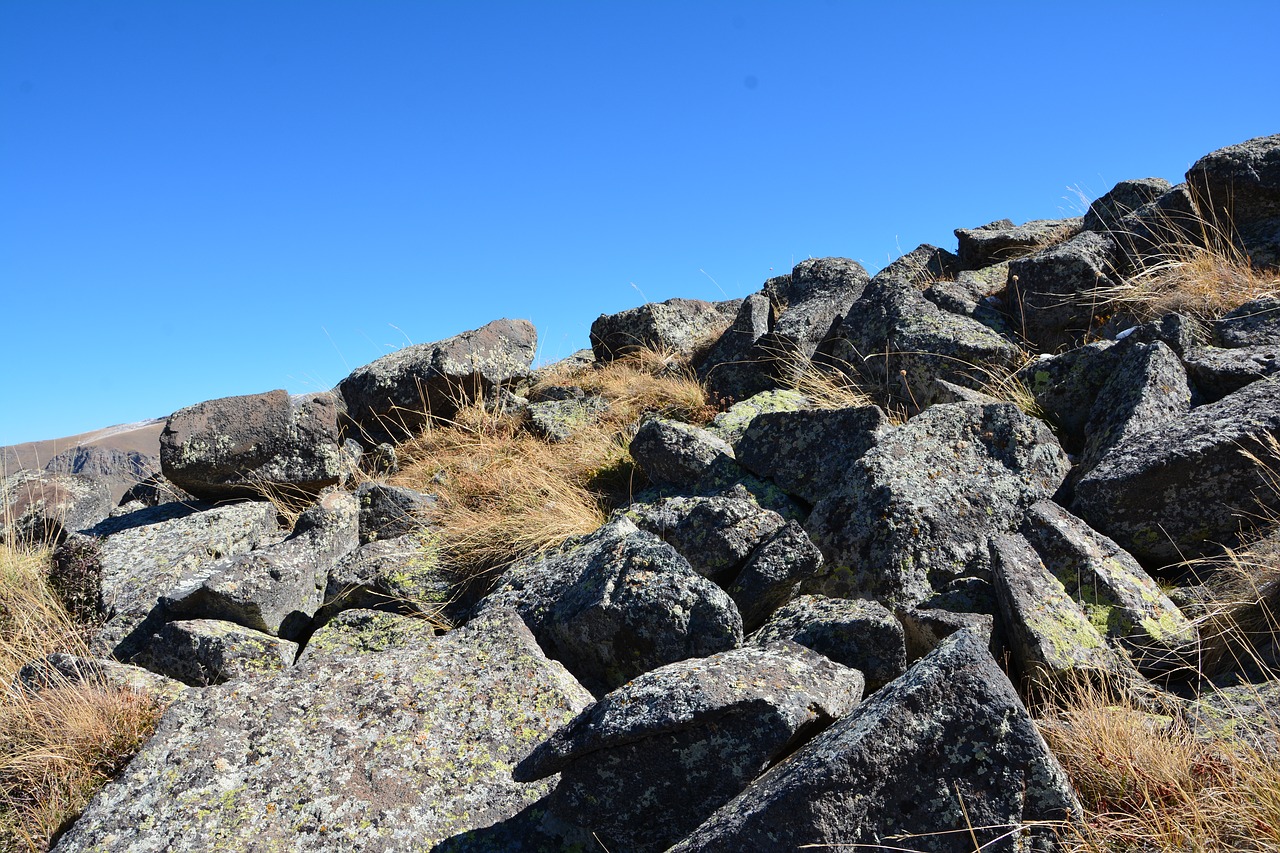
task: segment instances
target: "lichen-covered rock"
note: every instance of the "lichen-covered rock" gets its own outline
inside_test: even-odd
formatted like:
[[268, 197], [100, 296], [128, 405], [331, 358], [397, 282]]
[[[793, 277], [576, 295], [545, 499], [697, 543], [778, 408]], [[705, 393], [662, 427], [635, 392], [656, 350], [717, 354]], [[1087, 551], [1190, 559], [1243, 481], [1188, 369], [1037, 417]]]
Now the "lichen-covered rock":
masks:
[[1196, 629], [1133, 558], [1111, 540], [1096, 531], [1052, 501], [1040, 501], [1029, 510], [1021, 531], [1036, 551], [1044, 566], [1060, 581], [1068, 596], [1080, 605], [1098, 633], [1129, 650], [1140, 668], [1155, 673], [1186, 662], [1181, 656], [1193, 650], [1198, 637]]
[[1257, 684], [1247, 684], [1213, 690], [1203, 694], [1187, 707], [1187, 717], [1194, 733], [1205, 740], [1224, 740], [1246, 750], [1256, 750], [1260, 754], [1274, 755], [1280, 748], [1280, 731], [1277, 727], [1277, 710], [1280, 706], [1280, 680], [1274, 679]]
[[989, 568], [986, 540], [993, 534], [1016, 529], [1027, 507], [1055, 492], [1067, 473], [1067, 459], [1048, 428], [1008, 403], [992, 405], [958, 404], [934, 405], [903, 425], [885, 431], [878, 442], [849, 468], [840, 489], [818, 502], [804, 526], [823, 553], [829, 572], [806, 585], [805, 591], [846, 598], [869, 597], [891, 606], [917, 603], [958, 577], [985, 574]]
[[1220, 347], [1280, 346], [1280, 297], [1268, 296], [1248, 301], [1234, 309], [1212, 324], [1214, 343]]
[[777, 389], [761, 392], [735, 403], [714, 417], [712, 423], [705, 427], [708, 431], [732, 445], [736, 444], [754, 419], [761, 414], [771, 412], [793, 412], [809, 408], [811, 404], [808, 398], [798, 391], [787, 389]]
[[874, 692], [903, 673], [907, 667], [903, 627], [891, 612], [878, 603], [862, 599], [836, 599], [820, 596], [804, 595], [781, 607], [749, 640], [751, 644], [763, 646], [781, 640], [789, 640], [811, 649], [834, 661], [862, 672], [868, 693]]
[[1228, 348], [1205, 346], [1192, 348], [1184, 356], [1185, 367], [1196, 388], [1207, 402], [1215, 402], [1258, 380], [1280, 376], [1280, 344], [1263, 345]]
[[228, 622], [200, 619], [168, 622], [134, 659], [135, 664], [190, 685], [204, 686], [232, 680], [257, 678], [278, 672], [292, 665], [297, 652], [297, 644]]
[[307, 851], [427, 849], [450, 836], [512, 817], [552, 788], [549, 782], [522, 784], [511, 780], [511, 768], [535, 746], [587, 705], [591, 699], [558, 664], [547, 660], [514, 613], [497, 613], [429, 643], [375, 655], [317, 658], [271, 678], [212, 687], [192, 694], [169, 708], [156, 732], [130, 764], [94, 798], [56, 847], [62, 853], [96, 850], [158, 851], [269, 850]]
[[4, 522], [0, 527], [0, 541], [24, 544], [59, 543], [67, 534], [91, 528], [110, 514], [112, 504], [110, 486], [102, 480], [76, 474], [25, 470], [5, 478], [0, 484], [0, 515]]
[[611, 848], [645, 853], [667, 849], [740, 791], [774, 761], [853, 708], [862, 696], [861, 675], [792, 643], [780, 642], [757, 648], [742, 648], [701, 659], [677, 662], [642, 675], [601, 699], [557, 732], [516, 767], [515, 778], [527, 782], [560, 773], [560, 783], [546, 804], [557, 817], [592, 828], [605, 839]]
[[729, 444], [706, 430], [688, 424], [661, 418], [650, 418], [641, 425], [630, 445], [631, 456], [654, 484], [668, 484], [683, 488], [693, 488], [719, 460], [733, 458], [733, 449]]
[[1168, 181], [1161, 178], [1147, 178], [1143, 179], [1121, 181], [1105, 194], [1092, 202], [1082, 221], [1081, 226], [1084, 230], [1107, 233], [1119, 229], [1121, 220], [1127, 215], [1153, 201], [1169, 190], [1171, 186]]
[[870, 278], [865, 269], [858, 262], [843, 258], [806, 259], [795, 266], [789, 278], [783, 277], [771, 279], [764, 291], [781, 310], [768, 335], [761, 339], [759, 346], [769, 352], [777, 364], [775, 371], [781, 376], [807, 361], [831, 335], [849, 307], [860, 297]]
[[1112, 341], [1099, 341], [1052, 355], [1042, 355], [1019, 370], [1015, 377], [1033, 394], [1037, 405], [1054, 424], [1065, 448], [1073, 452], [1082, 450], [1085, 439], [1085, 427], [1098, 394], [1122, 359], [1125, 348]]
[[587, 688], [600, 695], [645, 672], [689, 657], [703, 657], [741, 645], [742, 619], [727, 593], [699, 574], [670, 546], [623, 517], [616, 517], [595, 532], [569, 541], [559, 548], [521, 562], [507, 570], [493, 592], [478, 604], [478, 614], [500, 607], [515, 607], [549, 655], [563, 663]]
[[735, 458], [742, 467], [775, 483], [786, 492], [814, 504], [838, 487], [848, 468], [874, 445], [880, 434], [890, 424], [885, 414], [877, 405], [833, 410], [818, 410], [763, 413], [752, 419], [742, 436], [734, 445]]
[[689, 497], [677, 496], [660, 500], [652, 504], [635, 504], [627, 510], [627, 515], [640, 529], [649, 531], [674, 547], [699, 574], [723, 584], [733, 579], [756, 547], [783, 527], [785, 521], [778, 513], [762, 508], [753, 501], [728, 497]]
[[685, 356], [691, 356], [699, 346], [711, 342], [733, 322], [741, 303], [740, 299], [716, 303], [677, 298], [658, 303], [651, 303], [610, 315], [601, 314], [592, 324], [590, 334], [592, 349], [598, 362], [608, 362], [644, 348]]
[[373, 541], [356, 549], [343, 557], [328, 572], [323, 601], [326, 614], [356, 608], [389, 609], [405, 613], [413, 613], [439, 620], [452, 620], [461, 615], [455, 606], [456, 588], [454, 581], [440, 566], [436, 538], [420, 533]]
[[418, 532], [427, 527], [426, 515], [436, 503], [436, 497], [409, 488], [371, 482], [361, 483], [355, 492], [359, 507], [359, 540], [362, 545], [377, 540], [391, 539]]
[[1252, 139], [1214, 151], [1195, 162], [1186, 174], [1186, 179], [1201, 212], [1224, 234], [1239, 242], [1255, 264], [1273, 265], [1280, 261], [1280, 134]]
[[821, 553], [798, 522], [791, 520], [756, 549], [726, 590], [737, 606], [742, 617], [744, 631], [753, 631], [766, 621], [774, 611], [796, 595], [802, 583], [818, 576], [822, 570], [823, 562]]
[[335, 657], [339, 656], [375, 654], [393, 649], [418, 647], [433, 640], [438, 633], [436, 625], [425, 619], [366, 609], [351, 609], [339, 613], [312, 634], [298, 658], [299, 663], [321, 656]]
[[1044, 246], [1059, 242], [1080, 231], [1082, 220], [1077, 218], [1056, 220], [1033, 220], [1019, 226], [1006, 219], [971, 229], [955, 229], [954, 233], [958, 242], [958, 259], [961, 270], [974, 270], [1028, 255]]
[[1152, 201], [1121, 217], [1115, 228], [1108, 232], [1108, 236], [1115, 241], [1117, 248], [1117, 264], [1126, 275], [1151, 269], [1167, 262], [1169, 257], [1185, 254], [1187, 250], [1204, 246], [1206, 234], [1213, 229], [1206, 224], [1187, 184], [1181, 183], [1170, 188]]
[[1119, 443], [1076, 487], [1071, 509], [1074, 513], [1140, 559], [1169, 563], [1208, 553], [1250, 524], [1259, 506], [1280, 509], [1280, 496], [1270, 491], [1260, 467], [1241, 453], [1242, 449], [1258, 450], [1267, 436], [1280, 439], [1280, 383], [1257, 381], [1213, 404], [1198, 407], [1182, 418]]
[[161, 474], [157, 474], [144, 478], [134, 484], [121, 495], [118, 505], [122, 506], [138, 501], [146, 507], [153, 507], [173, 501], [194, 502], [198, 500], [195, 496], [171, 483]]
[[274, 489], [314, 493], [345, 481], [354, 471], [357, 459], [345, 449], [338, 425], [339, 400], [329, 392], [294, 399], [283, 389], [265, 393], [223, 398], [200, 403], [175, 412], [168, 420], [160, 437], [160, 459], [164, 477], [180, 488], [200, 498], [254, 497]]
[[1093, 314], [1099, 302], [1097, 291], [1121, 284], [1115, 269], [1117, 248], [1113, 238], [1090, 231], [1085, 231], [1065, 242], [1010, 263], [1009, 294], [1015, 310], [1014, 325], [1023, 336], [1043, 351], [1050, 352], [1069, 344], [1078, 344], [1093, 322]]
[[48, 689], [58, 689], [69, 685], [90, 684], [147, 695], [163, 706], [175, 700], [189, 689], [186, 684], [143, 668], [111, 660], [82, 657], [65, 653], [53, 653], [41, 659], [25, 664], [18, 670], [13, 688], [35, 693]]
[[463, 403], [485, 397], [527, 376], [536, 351], [537, 335], [532, 323], [525, 320], [500, 319], [474, 330], [437, 342], [407, 346], [354, 371], [340, 382], [336, 389], [345, 402], [350, 426], [362, 441], [402, 440], [418, 431], [429, 416], [452, 418]]
[[755, 348], [756, 343], [768, 332], [773, 319], [773, 309], [767, 296], [761, 292], [749, 296], [744, 300], [733, 323], [721, 336], [697, 365], [696, 374], [712, 394], [728, 400], [743, 400], [775, 385], [766, 355]]
[[358, 505], [353, 495], [331, 491], [301, 515], [290, 537], [278, 544], [235, 557], [207, 564], [183, 576], [160, 600], [169, 619], [221, 619], [286, 639], [297, 639], [309, 626], [310, 618], [320, 606], [330, 568], [358, 546]]
[[873, 276], [872, 281], [898, 280], [919, 286], [924, 286], [937, 281], [955, 278], [959, 270], [959, 260], [956, 255], [944, 249], [928, 244], [922, 245], [892, 261]]
[[[1076, 819], [1081, 812], [1067, 777], [1045, 743], [1008, 680], [987, 651], [985, 638], [963, 630], [782, 762], [771, 768], [677, 845], [672, 853], [738, 853], [861, 844], [873, 847], [901, 834], [913, 850], [966, 853], [1004, 837], [1009, 843], [982, 849], [1053, 850], [1054, 829], [1036, 822]], [[1008, 838], [1008, 827], [1026, 825], [1026, 835]]]
[[592, 396], [579, 399], [547, 400], [530, 404], [527, 408], [527, 422], [529, 430], [534, 434], [550, 442], [560, 442], [568, 440], [574, 433], [596, 422], [602, 414], [609, 409], [607, 402], [598, 396]]
[[998, 651], [1003, 645], [994, 629], [994, 617], [989, 614], [966, 612], [956, 612], [942, 609], [919, 607], [904, 607], [895, 611], [895, 615], [902, 626], [908, 663], [914, 663], [937, 648], [945, 639], [962, 630], [972, 630], [985, 639], [993, 655], [999, 659]]

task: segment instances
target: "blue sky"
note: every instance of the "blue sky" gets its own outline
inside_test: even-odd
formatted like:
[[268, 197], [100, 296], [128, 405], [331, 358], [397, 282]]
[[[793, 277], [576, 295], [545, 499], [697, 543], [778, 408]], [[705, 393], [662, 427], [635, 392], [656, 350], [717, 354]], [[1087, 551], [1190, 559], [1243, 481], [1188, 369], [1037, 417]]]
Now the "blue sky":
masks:
[[530, 318], [539, 328], [543, 361], [585, 346], [596, 315], [675, 296], [712, 299], [743, 296], [805, 257], [852, 256], [873, 271], [923, 241], [954, 248], [953, 228], [1076, 214], [1119, 179], [1154, 176], [1177, 181], [1192, 161], [1216, 148], [1280, 130], [1280, 88], [1274, 47], [1280, 16], [1276, 3], [1030, 3], [394, 2], [390, 0], [169, 2], [4, 0], [0, 4], [0, 283], [5, 321], [0, 336], [0, 444], [55, 437], [166, 414], [201, 400], [280, 388], [300, 393], [329, 388], [354, 368], [406, 344], [436, 340], [503, 316]]

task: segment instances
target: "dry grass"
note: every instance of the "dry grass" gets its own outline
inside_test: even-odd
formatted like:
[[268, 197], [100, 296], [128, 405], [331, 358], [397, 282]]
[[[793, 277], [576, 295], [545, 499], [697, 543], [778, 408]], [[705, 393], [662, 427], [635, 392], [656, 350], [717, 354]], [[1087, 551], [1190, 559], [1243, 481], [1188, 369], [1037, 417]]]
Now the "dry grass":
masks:
[[153, 698], [132, 691], [87, 684], [60, 684], [33, 694], [10, 689], [21, 666], [55, 651], [86, 655], [82, 629], [70, 617], [45, 582], [47, 551], [22, 552], [0, 545], [0, 851], [44, 850], [59, 827], [82, 810], [92, 795], [134, 752], [158, 721], [159, 709]]

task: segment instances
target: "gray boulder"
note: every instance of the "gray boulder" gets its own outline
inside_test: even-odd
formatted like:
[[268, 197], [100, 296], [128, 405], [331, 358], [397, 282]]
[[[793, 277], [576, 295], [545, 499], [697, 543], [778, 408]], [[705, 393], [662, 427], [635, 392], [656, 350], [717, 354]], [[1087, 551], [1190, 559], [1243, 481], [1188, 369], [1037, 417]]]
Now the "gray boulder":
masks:
[[1251, 139], [1213, 152], [1197, 160], [1186, 174], [1187, 182], [1201, 212], [1223, 234], [1238, 242], [1256, 265], [1274, 265], [1280, 261], [1280, 134]]
[[758, 393], [731, 405], [724, 411], [717, 414], [706, 428], [710, 433], [735, 446], [757, 415], [769, 412], [792, 412], [810, 408], [810, 400], [798, 391], [787, 389], [777, 389]]
[[448, 837], [509, 818], [546, 794], [553, 783], [520, 784], [511, 779], [511, 766], [588, 704], [591, 697], [557, 664], [547, 660], [514, 613], [497, 613], [424, 645], [362, 656], [318, 658], [273, 677], [197, 690], [169, 708], [158, 729], [120, 775], [100, 792], [56, 846], [59, 853], [109, 849], [136, 851], [288, 850], [301, 851], [428, 849]]
[[377, 540], [391, 539], [422, 531], [427, 525], [425, 516], [436, 503], [436, 497], [409, 488], [371, 482], [360, 484], [355, 493], [359, 508], [359, 540], [362, 545]]
[[297, 652], [297, 644], [228, 622], [199, 619], [168, 622], [134, 659], [135, 664], [192, 686], [206, 686], [232, 680], [256, 678], [277, 673], [292, 665]]
[[17, 673], [13, 687], [32, 694], [45, 690], [65, 688], [70, 685], [86, 684], [106, 687], [110, 689], [126, 690], [149, 696], [162, 706], [166, 706], [186, 692], [188, 685], [140, 667], [106, 659], [90, 658], [64, 653], [52, 653], [41, 659], [24, 664]]
[[956, 255], [944, 249], [928, 244], [922, 244], [915, 249], [899, 257], [880, 270], [871, 280], [877, 282], [892, 280], [900, 281], [921, 287], [943, 280], [954, 279], [959, 271], [959, 260]]
[[276, 490], [286, 493], [314, 493], [345, 481], [354, 471], [356, 460], [344, 447], [338, 424], [339, 399], [327, 392], [294, 399], [283, 389], [260, 394], [222, 398], [181, 409], [169, 418], [160, 437], [160, 461], [164, 476], [180, 488], [200, 498], [253, 497]]
[[1119, 286], [1120, 280], [1115, 269], [1117, 248], [1113, 238], [1090, 231], [1086, 231], [1066, 241], [1010, 263], [1008, 292], [1012, 303], [1015, 330], [1042, 351], [1052, 352], [1066, 345], [1078, 345], [1092, 325], [1099, 302], [1098, 291]]
[[753, 501], [729, 497], [688, 497], [678, 496], [659, 500], [652, 504], [635, 504], [626, 511], [627, 517], [641, 529], [654, 534], [675, 548], [699, 574], [723, 584], [733, 579], [756, 547], [783, 527], [785, 521], [778, 513], [762, 508]]
[[790, 276], [772, 279], [766, 284], [765, 293], [781, 310], [768, 335], [762, 338], [758, 345], [772, 354], [776, 363], [775, 371], [780, 377], [807, 361], [822, 344], [829, 338], [849, 307], [861, 296], [870, 278], [865, 269], [858, 262], [843, 258], [822, 258], [803, 261], [794, 267]]
[[1121, 228], [1120, 221], [1127, 215], [1150, 203], [1169, 190], [1171, 186], [1168, 181], [1161, 178], [1147, 178], [1143, 179], [1121, 181], [1105, 194], [1092, 202], [1081, 223], [1083, 229], [1105, 233], [1115, 231]]
[[1082, 221], [1077, 218], [1056, 220], [1034, 220], [1017, 227], [1009, 220], [1000, 220], [974, 229], [958, 229], [954, 231], [958, 241], [958, 260], [961, 270], [975, 270], [1028, 255], [1045, 246], [1065, 240], [1080, 230]]
[[822, 554], [797, 521], [791, 520], [756, 549], [726, 590], [739, 609], [745, 631], [753, 631], [766, 621], [773, 612], [797, 594], [802, 583], [818, 576], [823, 568]]
[[598, 831], [611, 847], [642, 853], [663, 850], [686, 835], [775, 761], [856, 706], [862, 694], [862, 676], [797, 645], [781, 641], [764, 647], [737, 649], [697, 660], [677, 662], [642, 675], [601, 699], [552, 736], [515, 768], [515, 779], [530, 782], [560, 772], [560, 783], [546, 805], [558, 817]]
[[675, 298], [659, 303], [651, 303], [610, 315], [600, 315], [592, 324], [589, 335], [596, 361], [609, 362], [640, 349], [649, 348], [662, 352], [687, 357], [693, 355], [698, 348], [711, 343], [733, 322], [741, 304], [740, 300], [713, 302]]
[[1167, 262], [1169, 258], [1185, 254], [1187, 250], [1204, 246], [1208, 229], [1190, 189], [1185, 182], [1172, 187], [1152, 201], [1121, 217], [1115, 228], [1107, 234], [1117, 245], [1117, 264], [1125, 275], [1148, 270]]
[[830, 572], [806, 585], [805, 591], [846, 598], [871, 597], [891, 606], [917, 603], [961, 576], [985, 574], [990, 569], [986, 541], [992, 534], [1015, 530], [1028, 506], [1054, 493], [1068, 472], [1067, 459], [1048, 427], [1007, 403], [993, 405], [957, 404], [935, 405], [901, 426], [884, 431], [878, 443], [847, 470], [841, 489], [818, 501], [804, 526], [823, 553]]
[[643, 422], [630, 443], [630, 454], [652, 483], [659, 485], [672, 485], [680, 488], [691, 489], [708, 474], [712, 467], [723, 460], [733, 460], [733, 449], [729, 444], [706, 430], [677, 421], [654, 417]]
[[1213, 323], [1213, 337], [1215, 345], [1223, 347], [1280, 346], [1280, 297], [1269, 296], [1251, 300], [1242, 304]]
[[[1006, 840], [983, 850], [1054, 850], [1054, 828], [1039, 823], [1078, 819], [1081, 811], [1070, 784], [1008, 680], [987, 651], [985, 638], [966, 630], [950, 638], [900, 678], [876, 693], [781, 763], [774, 766], [678, 844], [672, 853], [753, 853], [766, 850], [794, 850], [806, 845], [841, 847], [859, 843], [874, 848], [894, 836], [906, 835], [911, 850], [970, 853], [979, 845]], [[1008, 827], [1024, 825], [1026, 835], [1007, 836]]]
[[907, 661], [914, 663], [937, 648], [946, 638], [965, 630], [973, 631], [986, 640], [994, 658], [999, 659], [1003, 644], [995, 631], [994, 618], [990, 614], [967, 612], [958, 612], [942, 609], [919, 607], [904, 607], [896, 610], [895, 614], [903, 630]]
[[903, 627], [891, 612], [878, 603], [861, 599], [838, 599], [805, 595], [781, 607], [749, 640], [750, 644], [762, 646], [782, 640], [789, 640], [813, 650], [836, 662], [860, 671], [865, 679], [867, 692], [871, 694], [906, 671], [906, 653]]
[[550, 442], [562, 442], [568, 440], [573, 434], [598, 421], [602, 414], [608, 411], [608, 403], [601, 397], [591, 396], [578, 399], [548, 400], [529, 404], [527, 408], [527, 426], [530, 432]]
[[437, 541], [427, 534], [407, 534], [391, 539], [380, 539], [361, 546], [342, 557], [328, 572], [324, 591], [322, 619], [346, 609], [376, 609], [415, 614], [442, 621], [451, 621], [461, 615], [455, 606], [456, 588], [454, 579], [440, 567]]
[[724, 399], [741, 401], [771, 387], [775, 384], [768, 366], [769, 361], [765, 354], [754, 346], [768, 332], [773, 321], [773, 309], [769, 299], [764, 293], [756, 293], [745, 298], [734, 321], [709, 350], [697, 366], [696, 375], [712, 394]]
[[1138, 558], [1167, 564], [1210, 552], [1250, 525], [1260, 508], [1280, 509], [1280, 496], [1270, 490], [1263, 472], [1240, 452], [1244, 449], [1258, 450], [1267, 436], [1280, 439], [1280, 384], [1260, 380], [1214, 403], [1196, 408], [1183, 418], [1131, 437], [1115, 446], [1076, 486], [1071, 511]]
[[1015, 378], [1029, 389], [1041, 411], [1055, 426], [1065, 448], [1073, 452], [1082, 451], [1085, 440], [1085, 429], [1098, 394], [1115, 370], [1127, 348], [1112, 341], [1099, 341], [1052, 355], [1042, 355], [1019, 370]]
[[400, 441], [419, 431], [429, 416], [451, 419], [462, 404], [485, 397], [526, 377], [536, 352], [537, 334], [532, 324], [525, 320], [500, 319], [474, 330], [437, 342], [407, 346], [356, 370], [340, 382], [336, 389], [346, 405], [347, 424], [361, 440], [373, 445], [385, 440]]
[[16, 544], [56, 544], [71, 533], [91, 528], [109, 515], [113, 504], [109, 485], [103, 480], [80, 475], [45, 471], [23, 470], [5, 478], [0, 484], [0, 514], [5, 522], [0, 527], [0, 541]]
[[1265, 345], [1238, 347], [1229, 349], [1209, 346], [1195, 347], [1183, 356], [1187, 373], [1204, 399], [1209, 402], [1215, 402], [1261, 379], [1273, 378], [1280, 374], [1280, 344], [1263, 344]]
[[318, 657], [338, 657], [356, 655], [372, 655], [390, 650], [416, 648], [432, 641], [439, 632], [436, 625], [429, 620], [375, 610], [351, 609], [340, 613], [320, 627], [309, 637], [298, 658], [299, 663]]

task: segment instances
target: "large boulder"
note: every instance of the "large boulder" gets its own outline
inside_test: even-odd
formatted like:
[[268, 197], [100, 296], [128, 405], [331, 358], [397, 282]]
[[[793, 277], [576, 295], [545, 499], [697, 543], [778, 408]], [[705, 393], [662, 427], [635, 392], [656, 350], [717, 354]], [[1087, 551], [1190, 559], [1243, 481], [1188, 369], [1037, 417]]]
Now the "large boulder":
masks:
[[741, 615], [745, 632], [755, 630], [778, 608], [794, 597], [799, 591], [801, 584], [818, 576], [822, 572], [823, 560], [821, 553], [798, 522], [792, 520], [753, 551], [749, 559], [726, 590], [737, 606]]
[[1251, 300], [1237, 307], [1213, 323], [1213, 336], [1215, 344], [1222, 347], [1280, 346], [1280, 296], [1268, 296]]
[[774, 383], [762, 353], [754, 349], [756, 344], [768, 331], [774, 319], [774, 309], [765, 293], [756, 293], [745, 298], [731, 326], [721, 335], [698, 364], [696, 374], [698, 379], [705, 384], [711, 393], [724, 399], [741, 401], [771, 387]]
[[758, 545], [782, 528], [785, 522], [778, 513], [762, 508], [753, 501], [731, 497], [688, 497], [678, 496], [660, 500], [652, 504], [635, 504], [627, 510], [627, 515], [640, 529], [649, 531], [674, 547], [699, 574], [724, 584], [732, 580]]
[[659, 303], [651, 303], [610, 315], [601, 315], [592, 323], [590, 334], [592, 349], [598, 362], [608, 362], [642, 349], [652, 349], [668, 354], [689, 357], [700, 347], [711, 343], [733, 322], [741, 303], [739, 299], [713, 303], [699, 300], [676, 298]]
[[391, 539], [422, 531], [427, 527], [426, 515], [435, 505], [437, 497], [408, 488], [372, 482], [361, 483], [355, 492], [359, 506], [359, 537], [362, 545], [376, 540]]
[[651, 417], [643, 422], [632, 440], [629, 448], [631, 455], [652, 483], [692, 489], [709, 473], [713, 466], [733, 458], [733, 450], [729, 444], [709, 431], [689, 424], [663, 418]]
[[453, 621], [461, 615], [457, 595], [457, 578], [446, 572], [440, 564], [438, 542], [428, 534], [408, 534], [394, 538], [372, 541], [343, 556], [328, 572], [325, 586], [322, 612], [316, 617], [322, 619], [347, 609], [378, 609], [418, 615], [439, 621]]
[[1045, 246], [1059, 242], [1070, 237], [1080, 230], [1082, 221], [1075, 218], [1058, 220], [1033, 220], [1019, 226], [1006, 219], [997, 221], [972, 229], [955, 229], [958, 245], [958, 260], [961, 270], [975, 270], [1028, 255]]
[[1187, 372], [1203, 399], [1209, 402], [1215, 402], [1255, 381], [1280, 375], [1280, 343], [1244, 347], [1223, 348], [1208, 346], [1194, 347], [1185, 354], [1184, 361]]
[[398, 442], [420, 430], [430, 416], [447, 419], [454, 416], [461, 405], [486, 396], [527, 376], [536, 351], [537, 337], [533, 324], [525, 320], [500, 319], [474, 330], [437, 342], [408, 346], [355, 370], [339, 383], [336, 390], [346, 405], [347, 425], [363, 440], [373, 444], [390, 439]]
[[189, 685], [201, 687], [233, 680], [255, 678], [277, 673], [293, 664], [297, 651], [295, 643], [231, 623], [217, 620], [198, 620], [168, 622], [134, 659], [135, 664]]
[[1212, 152], [1196, 161], [1186, 175], [1187, 182], [1203, 215], [1218, 228], [1223, 239], [1237, 240], [1255, 264], [1273, 265], [1280, 261], [1280, 134], [1252, 139]]
[[1105, 233], [1117, 230], [1123, 217], [1153, 201], [1169, 190], [1171, 186], [1168, 181], [1161, 178], [1148, 178], [1142, 179], [1121, 181], [1105, 194], [1092, 202], [1081, 223], [1082, 229]]
[[1113, 238], [1088, 230], [1064, 242], [1010, 263], [1008, 292], [1013, 304], [1015, 329], [1041, 351], [1051, 352], [1064, 346], [1078, 344], [1092, 325], [1100, 304], [1099, 292], [1120, 285], [1116, 266], [1117, 247]]
[[61, 853], [97, 850], [163, 851], [264, 850], [318, 851], [427, 849], [450, 836], [507, 819], [548, 793], [552, 782], [515, 783], [510, 768], [589, 703], [591, 697], [556, 663], [547, 660], [515, 614], [497, 613], [431, 642], [373, 655], [318, 657], [274, 677], [193, 691], [167, 711], [157, 731], [123, 771], [99, 793], [56, 846]]
[[4, 522], [0, 527], [0, 542], [31, 544], [56, 544], [72, 533], [90, 528], [107, 517], [112, 509], [111, 490], [104, 480], [76, 474], [27, 470], [13, 474], [0, 483], [0, 515]]
[[[905, 674], [862, 703], [783, 762], [774, 766], [672, 849], [673, 853], [729, 853], [800, 849], [807, 845], [836, 848], [857, 844], [873, 849], [895, 836], [908, 836], [892, 843], [921, 851], [971, 853], [979, 844], [983, 850], [1054, 850], [1054, 823], [1079, 817], [1081, 810], [1067, 778], [978, 632], [966, 630], [952, 636]], [[1024, 827], [1015, 839], [1008, 835], [1010, 827]]]
[[599, 833], [612, 849], [656, 853], [682, 838], [779, 758], [852, 709], [862, 697], [862, 676], [793, 643], [779, 642], [762, 647], [737, 649], [696, 660], [677, 662], [642, 675], [600, 700], [558, 731], [515, 768], [515, 779], [531, 782], [560, 772], [560, 782], [546, 806], [561, 819], [583, 825]]
[[282, 389], [261, 394], [222, 398], [181, 409], [170, 417], [160, 437], [160, 460], [164, 476], [173, 484], [200, 498], [250, 497], [277, 491], [287, 494], [313, 493], [346, 480], [354, 471], [356, 459], [344, 446], [338, 427], [338, 399], [328, 392], [295, 399]]

